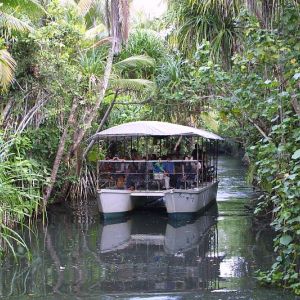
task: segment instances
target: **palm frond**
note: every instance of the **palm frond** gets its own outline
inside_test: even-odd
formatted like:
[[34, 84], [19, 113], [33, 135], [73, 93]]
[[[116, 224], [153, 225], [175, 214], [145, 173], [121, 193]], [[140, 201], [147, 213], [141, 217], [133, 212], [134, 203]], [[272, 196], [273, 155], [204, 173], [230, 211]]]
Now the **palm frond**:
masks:
[[78, 4], [78, 7], [82, 15], [85, 15], [89, 11], [93, 4], [94, 0], [80, 0]]
[[7, 85], [11, 83], [13, 80], [13, 75], [17, 64], [10, 54], [6, 49], [1, 49], [0, 52], [0, 84], [5, 90], [7, 86]]
[[0, 26], [8, 29], [9, 31], [14, 30], [20, 32], [32, 32], [33, 30], [34, 29], [25, 22], [17, 18], [12, 15], [8, 14], [4, 12], [1, 12], [0, 17]]
[[109, 85], [111, 89], [112, 88], [125, 89], [125, 90], [142, 92], [143, 91], [147, 91], [147, 92], [151, 91], [155, 92], [156, 86], [154, 82], [144, 79], [122, 79], [114, 77], [111, 77]]
[[2, 0], [1, 2], [3, 3], [2, 10], [13, 9], [19, 8], [22, 11], [26, 11], [26, 12], [29, 17], [47, 13], [45, 9], [43, 7], [39, 2], [38, 0]]
[[155, 67], [155, 60], [152, 58], [148, 56], [144, 55], [140, 55], [136, 56], [132, 56], [128, 58], [114, 64], [114, 67], [120, 70], [122, 70], [130, 68], [152, 67]]

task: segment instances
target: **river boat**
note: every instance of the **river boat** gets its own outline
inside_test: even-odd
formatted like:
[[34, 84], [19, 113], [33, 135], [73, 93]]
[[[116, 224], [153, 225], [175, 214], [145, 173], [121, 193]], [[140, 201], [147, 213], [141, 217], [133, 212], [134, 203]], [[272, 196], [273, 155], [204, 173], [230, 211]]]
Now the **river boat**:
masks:
[[[105, 158], [97, 161], [97, 196], [99, 211], [105, 218], [120, 217], [131, 212], [134, 208], [147, 205], [158, 198], [162, 198], [169, 217], [173, 219], [191, 217], [204, 210], [212, 204], [216, 199], [218, 187], [218, 145], [221, 137], [213, 133], [201, 129], [170, 123], [154, 121], [138, 121], [115, 126], [96, 134], [90, 138], [98, 141], [99, 155], [105, 153]], [[185, 155], [179, 152], [183, 149]]]

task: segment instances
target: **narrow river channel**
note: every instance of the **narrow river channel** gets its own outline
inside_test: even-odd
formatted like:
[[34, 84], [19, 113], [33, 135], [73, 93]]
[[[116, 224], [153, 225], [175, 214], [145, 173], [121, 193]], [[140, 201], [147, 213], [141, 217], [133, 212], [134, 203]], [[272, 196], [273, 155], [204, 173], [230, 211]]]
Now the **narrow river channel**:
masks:
[[138, 300], [143, 299], [164, 300], [207, 299], [299, 299], [285, 291], [260, 287], [255, 278], [255, 269], [267, 270], [274, 261], [272, 245], [273, 234], [271, 230], [253, 217], [251, 210], [251, 200], [255, 197], [251, 188], [246, 186], [245, 179], [247, 170], [239, 158], [231, 156], [221, 156], [219, 163], [219, 175], [220, 183], [217, 204], [196, 219], [182, 222], [169, 221], [165, 213], [156, 211], [136, 212], [129, 218], [106, 222], [101, 220], [94, 202], [73, 214], [57, 213], [49, 215], [47, 227], [43, 228], [41, 224], [37, 224], [32, 233], [25, 232], [26, 240], [31, 252], [32, 258], [29, 263], [24, 250], [20, 245], [17, 250], [19, 255], [17, 264], [12, 256], [4, 256], [0, 273], [0, 298], [9, 299], [97, 299], [105, 300], [118, 299]]

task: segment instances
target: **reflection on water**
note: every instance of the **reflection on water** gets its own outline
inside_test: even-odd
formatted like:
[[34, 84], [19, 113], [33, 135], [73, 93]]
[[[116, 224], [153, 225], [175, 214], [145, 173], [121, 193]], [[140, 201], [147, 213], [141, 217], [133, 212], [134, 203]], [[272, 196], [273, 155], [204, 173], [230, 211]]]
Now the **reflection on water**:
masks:
[[276, 290], [259, 288], [254, 277], [254, 270], [268, 268], [274, 261], [272, 246], [272, 233], [256, 222], [247, 208], [253, 195], [252, 190], [244, 185], [246, 169], [238, 158], [222, 157], [220, 161], [220, 190], [218, 196], [218, 206], [211, 207], [206, 213], [195, 219], [176, 222], [168, 219], [166, 213], [150, 212], [136, 212], [130, 218], [113, 220], [109, 222], [101, 220], [96, 208], [91, 203], [77, 214], [54, 214], [49, 216], [48, 226], [37, 225], [37, 235], [25, 232], [25, 238], [31, 250], [32, 260], [28, 263], [23, 247], [18, 247], [19, 259], [17, 265], [12, 256], [5, 256], [0, 271], [0, 297], [7, 299], [97, 299], [105, 300], [118, 299], [151, 299], [155, 300], [216, 299], [297, 299], [292, 296]]
[[132, 293], [141, 292], [168, 292], [207, 289], [216, 289], [219, 272], [219, 264], [221, 260], [216, 251], [217, 238], [214, 218], [210, 216], [202, 216], [184, 223], [174, 222], [168, 222], [167, 218], [156, 218], [160, 225], [159, 228], [150, 230], [148, 222], [153, 222], [151, 216], [144, 214], [140, 214], [116, 224], [105, 224], [99, 225], [97, 247], [101, 266], [107, 270], [101, 280], [102, 290], [106, 292]]

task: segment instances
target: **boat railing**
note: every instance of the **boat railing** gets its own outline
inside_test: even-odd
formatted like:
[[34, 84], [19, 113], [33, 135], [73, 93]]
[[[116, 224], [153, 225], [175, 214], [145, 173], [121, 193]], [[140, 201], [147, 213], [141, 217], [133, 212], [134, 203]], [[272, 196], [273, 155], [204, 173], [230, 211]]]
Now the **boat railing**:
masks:
[[121, 189], [144, 190], [161, 190], [174, 188], [179, 189], [187, 189], [203, 187], [209, 185], [217, 180], [215, 165], [199, 160], [128, 160], [116, 158], [117, 159], [99, 160], [97, 163], [97, 189]]

